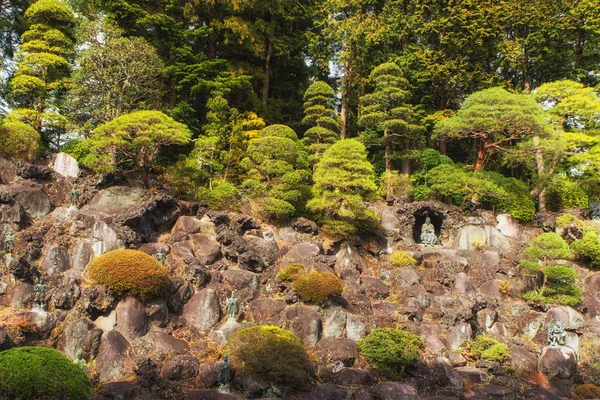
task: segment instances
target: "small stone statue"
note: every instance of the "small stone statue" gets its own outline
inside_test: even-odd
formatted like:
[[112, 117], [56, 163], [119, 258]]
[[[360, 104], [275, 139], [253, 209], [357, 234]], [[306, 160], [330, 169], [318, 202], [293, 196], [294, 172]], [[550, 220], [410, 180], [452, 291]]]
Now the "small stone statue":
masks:
[[46, 308], [45, 295], [46, 297], [46, 289], [45, 280], [43, 276], [39, 276], [41, 277], [35, 279], [35, 283], [34, 290], [36, 297], [35, 303], [40, 309], [45, 310]]
[[238, 310], [238, 302], [235, 296], [235, 292], [232, 292], [231, 296], [228, 300], [227, 302], [228, 320], [233, 321], [237, 320]]
[[76, 356], [76, 360], [73, 362], [83, 368], [85, 367], [87, 363], [85, 359], [83, 357], [83, 350], [81, 349], [80, 348], [77, 352]]
[[554, 322], [549, 325], [548, 330], [548, 341], [550, 347], [560, 347], [564, 345], [566, 336], [565, 329], [563, 323], [555, 320]]
[[163, 265], [166, 258], [166, 254], [165, 251], [161, 248], [158, 252], [154, 254], [154, 258], [159, 262]]
[[429, 216], [427, 216], [425, 222], [422, 227], [420, 239], [422, 244], [433, 247], [437, 242], [438, 239], [435, 233], [435, 229], [431, 221]]
[[9, 204], [11, 201], [11, 197], [9, 193], [7, 192], [0, 192], [0, 204]]
[[228, 355], [225, 355], [222, 362], [219, 364], [218, 371], [218, 382], [219, 386], [218, 388], [219, 392], [224, 393], [230, 393], [230, 385], [233, 378], [233, 372], [228, 360]]
[[10, 254], [14, 251], [15, 245], [15, 238], [11, 230], [9, 232], [6, 237], [4, 243], [4, 248], [5, 252]]
[[75, 185], [70, 193], [70, 202], [72, 206], [77, 206], [79, 202], [80, 194], [76, 186]]

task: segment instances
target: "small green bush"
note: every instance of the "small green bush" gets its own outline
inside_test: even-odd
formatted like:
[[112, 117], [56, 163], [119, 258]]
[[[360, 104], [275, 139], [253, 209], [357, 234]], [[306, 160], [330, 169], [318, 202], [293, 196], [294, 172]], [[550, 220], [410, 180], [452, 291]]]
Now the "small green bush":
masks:
[[482, 359], [495, 362], [504, 362], [510, 359], [510, 352], [507, 345], [484, 335], [479, 335], [473, 340], [469, 341], [465, 347], [471, 355], [478, 359]]
[[139, 298], [143, 301], [161, 296], [165, 291], [170, 282], [165, 268], [153, 257], [147, 254], [137, 250], [130, 250], [120, 249], [111, 251], [100, 256], [92, 261], [89, 266], [87, 273], [89, 278], [95, 283], [105, 285], [115, 292], [120, 295], [130, 294]]
[[288, 282], [292, 282], [299, 278], [300, 276], [304, 274], [305, 270], [303, 264], [291, 264], [277, 274], [276, 278], [280, 279], [281, 281]]
[[256, 201], [256, 209], [259, 215], [263, 218], [270, 221], [287, 221], [293, 216], [295, 212], [295, 208], [289, 203], [283, 200], [278, 199], [270, 197], [265, 197]]
[[548, 209], [552, 211], [560, 211], [564, 209], [581, 208], [587, 208], [589, 199], [587, 195], [579, 183], [565, 178], [556, 179], [547, 189], [546, 198], [546, 204]]
[[381, 197], [385, 199], [388, 193], [388, 189], [393, 199], [409, 199], [412, 193], [412, 187], [409, 175], [393, 171], [391, 172], [386, 172], [381, 175], [379, 182], [379, 187], [378, 192]]
[[400, 376], [404, 368], [419, 359], [419, 353], [424, 347], [424, 341], [419, 337], [410, 333], [401, 330], [389, 328], [375, 328], [364, 338], [358, 342], [358, 347], [360, 351], [371, 365], [375, 367], [385, 375], [391, 378], [396, 378]]
[[570, 225], [574, 225], [578, 227], [582, 226], [582, 222], [575, 216], [571, 214], [564, 214], [558, 217], [557, 216], [555, 223], [557, 227], [562, 228], [566, 227]]
[[309, 358], [303, 345], [299, 338], [291, 332], [275, 326], [256, 326], [241, 330], [233, 335], [227, 343], [225, 351], [229, 356], [231, 364], [236, 374], [245, 375], [265, 380], [270, 383], [285, 391], [294, 391], [304, 389], [309, 384]]
[[555, 233], [551, 232], [543, 233], [531, 241], [528, 247], [523, 254], [529, 259], [536, 259], [541, 261], [563, 259], [571, 259], [572, 254], [568, 244], [562, 237]]
[[214, 185], [213, 189], [209, 194], [207, 205], [212, 209], [222, 210], [223, 209], [234, 210], [239, 209], [240, 203], [238, 196], [239, 192], [236, 186], [227, 182], [221, 182]]
[[423, 185], [421, 185], [413, 187], [412, 194], [412, 199], [415, 201], [426, 201], [430, 199], [431, 197], [431, 191], [427, 186]]
[[80, 367], [72, 362], [58, 350], [40, 347], [20, 347], [0, 352], [0, 400], [53, 400], [57, 399], [72, 400], [83, 400], [92, 399], [91, 387], [88, 377]]
[[400, 252], [395, 252], [391, 255], [390, 259], [391, 263], [394, 267], [403, 268], [403, 267], [416, 266], [417, 262], [411, 255], [402, 251], [398, 251]]
[[581, 239], [575, 241], [571, 244], [571, 248], [577, 257], [589, 263], [594, 268], [600, 267], [600, 239], [597, 231], [593, 228], [585, 228], [583, 231], [583, 235]]
[[15, 119], [9, 118], [0, 124], [0, 138], [2, 138], [1, 152], [18, 159], [31, 159], [35, 157], [38, 148], [40, 144], [40, 136], [36, 130], [29, 125]]
[[524, 269], [530, 271], [541, 271], [541, 267], [540, 263], [536, 260], [531, 260], [523, 259], [519, 261], [519, 265]]
[[293, 283], [294, 290], [303, 301], [316, 304], [322, 304], [331, 296], [341, 295], [343, 288], [342, 283], [340, 278], [333, 274], [328, 272], [318, 272], [314, 270], [308, 274], [299, 276]]
[[557, 265], [555, 266], [549, 266], [543, 269], [545, 280], [544, 285], [538, 290], [530, 291], [523, 294], [525, 300], [543, 303], [558, 304], [562, 305], [577, 306], [582, 303], [582, 292], [576, 285], [578, 278], [576, 271], [571, 266]]
[[81, 164], [85, 158], [91, 153], [91, 147], [90, 142], [82, 139], [72, 139], [66, 143], [61, 147], [61, 151], [70, 155], [74, 158]]

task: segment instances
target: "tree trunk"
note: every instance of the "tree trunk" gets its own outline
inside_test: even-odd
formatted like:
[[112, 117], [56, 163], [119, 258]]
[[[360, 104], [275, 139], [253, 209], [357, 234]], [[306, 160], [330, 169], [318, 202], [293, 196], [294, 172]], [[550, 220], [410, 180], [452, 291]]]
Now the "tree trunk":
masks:
[[391, 160], [392, 152], [392, 144], [389, 138], [389, 134], [387, 128], [384, 131], [384, 149], [385, 163], [386, 175], [388, 179], [386, 186], [386, 201], [390, 201], [393, 195], [391, 185], [388, 183], [391, 178], [392, 166], [392, 158]]
[[480, 138], [478, 154], [477, 159], [475, 166], [475, 171], [479, 171], [479, 170], [483, 169], [485, 158], [487, 147], [486, 148], [487, 142], [488, 141], [484, 138]]
[[[536, 164], [537, 168], [538, 178], [542, 178], [545, 173], [545, 169], [543, 156], [542, 152], [538, 148], [540, 143], [540, 139], [537, 135], [533, 139], [533, 143], [536, 148]], [[540, 212], [546, 212], [546, 188], [540, 188], [538, 199], [538, 206]]]
[[439, 150], [440, 154], [445, 155], [447, 154], [446, 140], [444, 139], [440, 139], [439, 142]]
[[270, 66], [271, 60], [273, 53], [273, 47], [272, 42], [270, 39], [267, 47], [267, 51], [265, 67], [265, 73], [264, 84], [262, 94], [262, 101], [263, 105], [267, 106], [269, 93], [270, 79]]
[[340, 122], [340, 139], [345, 139], [347, 135], [347, 130], [349, 111], [350, 84], [352, 71], [350, 67], [346, 63], [344, 71], [344, 75], [342, 78], [342, 88], [341, 99]]
[[151, 188], [149, 176], [149, 172], [145, 167], [141, 166], [140, 165], [139, 170], [140, 174], [143, 182], [146, 189], [150, 189]]
[[[403, 174], [411, 175], [411, 165], [410, 158], [406, 154], [403, 160], [402, 169]], [[410, 141], [406, 138], [404, 145], [406, 151], [410, 150]]]

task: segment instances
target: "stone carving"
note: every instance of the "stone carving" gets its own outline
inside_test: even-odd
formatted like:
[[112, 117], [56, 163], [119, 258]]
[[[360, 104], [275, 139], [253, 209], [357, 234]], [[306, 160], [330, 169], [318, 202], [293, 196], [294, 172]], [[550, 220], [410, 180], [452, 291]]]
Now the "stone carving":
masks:
[[163, 265], [166, 258], [166, 254], [165, 251], [161, 248], [158, 252], [154, 254], [154, 258], [159, 262]]
[[80, 195], [79, 191], [75, 185], [70, 193], [70, 201], [71, 205], [77, 207], [79, 203]]
[[228, 320], [233, 320], [234, 322], [237, 318], [238, 312], [238, 302], [235, 296], [235, 292], [232, 292], [231, 297], [228, 299], [227, 304]]
[[590, 198], [589, 203], [589, 215], [590, 219], [597, 221], [600, 221], [600, 200], [591, 200]]
[[6, 237], [4, 243], [4, 248], [5, 252], [10, 254], [14, 251], [15, 245], [15, 238], [11, 230], [9, 232]]
[[233, 372], [228, 359], [228, 355], [225, 355], [222, 362], [219, 364], [218, 371], [218, 383], [219, 387], [218, 388], [219, 392], [224, 393], [230, 393], [230, 385], [233, 378]]
[[45, 280], [43, 276], [39, 276], [41, 277], [35, 279], [35, 284], [34, 288], [35, 296], [36, 300], [35, 301], [36, 306], [43, 310], [45, 310], [46, 306], [45, 295], [46, 297], [46, 287]]
[[422, 244], [433, 247], [437, 243], [438, 239], [435, 233], [435, 229], [431, 221], [429, 216], [427, 216], [425, 222], [422, 227], [420, 239]]
[[549, 325], [548, 330], [548, 342], [550, 347], [560, 347], [564, 345], [566, 336], [564, 325], [561, 321], [555, 321]]

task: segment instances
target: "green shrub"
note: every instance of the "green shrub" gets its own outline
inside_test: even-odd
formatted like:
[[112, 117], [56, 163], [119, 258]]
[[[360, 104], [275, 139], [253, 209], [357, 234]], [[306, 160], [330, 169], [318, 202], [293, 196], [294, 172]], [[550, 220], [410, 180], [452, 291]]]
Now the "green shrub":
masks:
[[58, 350], [40, 347], [20, 347], [0, 352], [0, 400], [53, 400], [57, 399], [72, 400], [81, 400], [92, 399], [91, 387], [88, 377], [80, 367], [72, 362]]
[[395, 252], [391, 255], [390, 260], [393, 266], [399, 268], [413, 266], [417, 266], [417, 261], [409, 254], [400, 250], [399, 252]]
[[304, 389], [309, 382], [309, 359], [301, 340], [291, 332], [275, 326], [257, 326], [241, 330], [233, 335], [229, 340], [224, 351], [229, 355], [231, 364], [236, 374], [245, 375], [264, 380], [276, 386], [285, 391], [292, 391]]
[[412, 199], [415, 201], [426, 201], [430, 199], [431, 197], [431, 191], [427, 186], [423, 185], [421, 185], [413, 187], [412, 194]]
[[223, 210], [221, 209], [235, 210], [239, 208], [240, 202], [238, 196], [239, 192], [236, 186], [227, 182], [221, 182], [214, 185], [212, 191], [209, 192], [209, 196], [207, 204], [211, 209]]
[[2, 140], [1, 152], [18, 159], [31, 159], [35, 157], [38, 148], [40, 144], [40, 136], [36, 130], [29, 125], [15, 119], [9, 119], [0, 124], [0, 136]]
[[305, 271], [303, 264], [291, 264], [283, 269], [282, 271], [278, 273], [276, 277], [282, 281], [287, 282], [292, 282], [299, 278]]
[[566, 227], [570, 225], [574, 225], [578, 227], [582, 227], [582, 221], [581, 221], [575, 216], [571, 214], [564, 214], [556, 218], [555, 225], [560, 228], [562, 228]]
[[554, 182], [548, 187], [546, 195], [546, 204], [548, 209], [552, 211], [560, 211], [564, 209], [581, 208], [587, 208], [589, 199], [587, 195], [579, 183], [565, 178], [556, 178]]
[[424, 341], [419, 337], [410, 333], [401, 330], [389, 328], [375, 328], [364, 338], [358, 342], [358, 347], [360, 351], [371, 365], [375, 367], [385, 375], [391, 378], [399, 377], [403, 371], [404, 367], [418, 360], [420, 350], [424, 349]]
[[555, 266], [549, 266], [543, 269], [544, 278], [544, 285], [538, 290], [530, 291], [523, 294], [525, 300], [543, 303], [558, 304], [562, 305], [577, 306], [582, 303], [582, 292], [576, 285], [578, 278], [576, 271], [571, 266], [557, 265]]
[[289, 203], [283, 200], [278, 199], [270, 197], [266, 197], [256, 201], [255, 206], [258, 213], [261, 217], [267, 220], [274, 221], [284, 221], [289, 220], [293, 216], [295, 212], [295, 208]]
[[66, 143], [61, 147], [61, 151], [68, 154], [74, 158], [80, 163], [91, 153], [91, 147], [88, 141], [81, 139], [72, 139]]
[[541, 271], [541, 266], [538, 260], [531, 260], [523, 259], [519, 261], [519, 265], [524, 269], [530, 271]]
[[547, 260], [566, 259], [570, 259], [572, 256], [569, 246], [565, 240], [556, 233], [549, 232], [547, 233], [543, 233], [531, 241], [528, 247], [523, 254], [529, 259], [537, 259], [543, 261]]
[[478, 335], [474, 340], [468, 341], [464, 348], [473, 356], [478, 359], [482, 359], [495, 362], [504, 362], [510, 359], [510, 352], [507, 345], [484, 335]]
[[89, 266], [87, 273], [89, 278], [95, 283], [105, 285], [115, 292], [120, 295], [130, 294], [139, 298], [143, 301], [161, 296], [165, 291], [170, 282], [165, 268], [156, 259], [149, 255], [137, 250], [128, 250], [120, 249], [111, 251], [100, 256], [92, 261]]
[[293, 283], [294, 290], [303, 301], [316, 304], [322, 304], [331, 296], [341, 295], [343, 289], [341, 279], [332, 273], [326, 272], [318, 272], [314, 270], [308, 274], [299, 276]]
[[585, 228], [583, 231], [583, 235], [581, 239], [574, 241], [570, 246], [577, 257], [587, 262], [593, 267], [600, 267], [600, 239], [597, 231], [593, 228]]
[[387, 172], [382, 174], [379, 180], [379, 187], [378, 192], [381, 197], [385, 199], [389, 191], [392, 199], [409, 199], [412, 193], [412, 187], [409, 175], [399, 173], [395, 171]]

